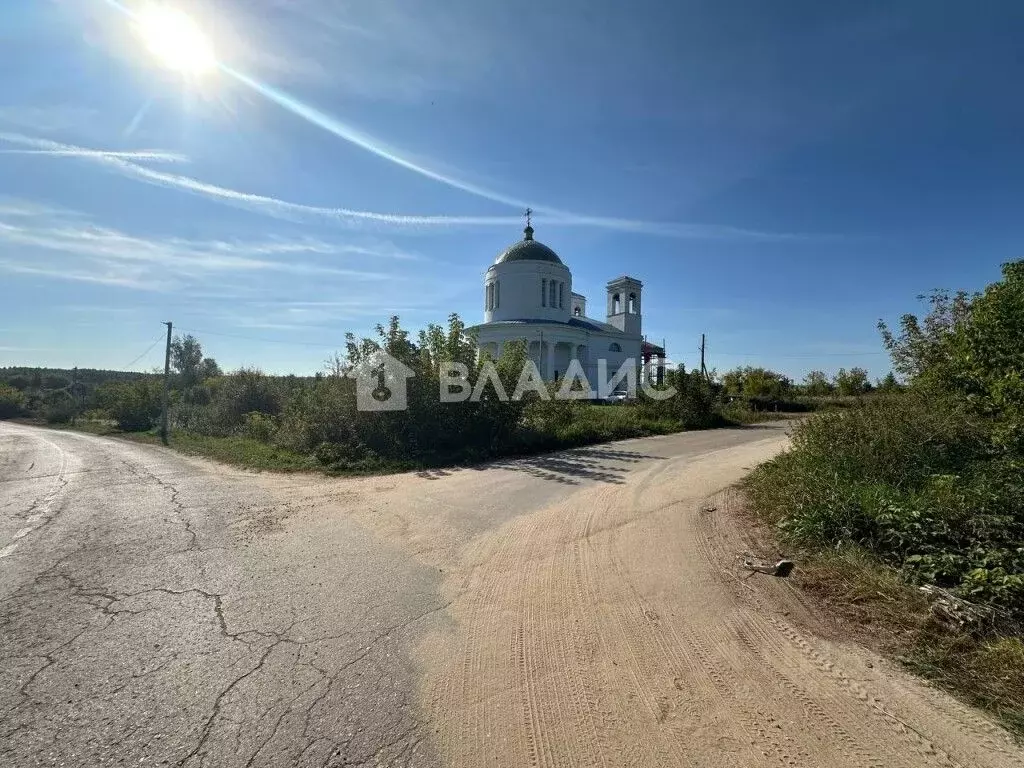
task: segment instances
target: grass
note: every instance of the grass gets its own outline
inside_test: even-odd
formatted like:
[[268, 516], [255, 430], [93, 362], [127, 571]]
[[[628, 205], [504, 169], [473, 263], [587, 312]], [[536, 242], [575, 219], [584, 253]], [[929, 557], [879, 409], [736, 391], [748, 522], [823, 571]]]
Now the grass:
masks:
[[[987, 457], [984, 427], [951, 405], [906, 397], [877, 402], [839, 414], [818, 414], [800, 422], [795, 431], [793, 448], [755, 470], [746, 480], [753, 516], [800, 558], [800, 575], [793, 581], [844, 623], [845, 631], [905, 664], [908, 668], [998, 719], [1024, 743], [1024, 612], [1020, 601], [1019, 562], [1024, 490], [1017, 461]], [[960, 628], [941, 622], [916, 584], [936, 584], [996, 613], [992, 626]]]
[[[293, 452], [243, 436], [215, 437], [174, 430], [169, 437], [169, 447], [186, 455], [203, 457], [254, 470], [269, 470], [282, 472], [315, 471], [324, 469], [314, 457]], [[78, 420], [73, 427], [69, 425], [46, 425], [60, 429], [71, 429], [97, 435], [118, 438], [144, 444], [161, 445], [162, 441], [155, 430], [143, 432], [123, 432], [110, 422]]]
[[902, 580], [898, 571], [881, 563], [859, 547], [849, 547], [838, 551], [804, 549], [797, 554], [800, 564], [795, 584], [844, 624], [845, 632], [899, 662], [908, 669], [999, 720], [1019, 742], [1024, 743], [1024, 641], [1019, 637], [976, 634], [954, 631], [931, 616], [927, 599], [922, 593]]

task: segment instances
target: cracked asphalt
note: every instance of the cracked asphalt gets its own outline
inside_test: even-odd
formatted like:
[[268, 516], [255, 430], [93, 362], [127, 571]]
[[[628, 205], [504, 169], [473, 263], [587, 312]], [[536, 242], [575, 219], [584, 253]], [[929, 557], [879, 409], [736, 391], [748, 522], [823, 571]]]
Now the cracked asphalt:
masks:
[[417, 719], [407, 641], [419, 626], [445, 606], [437, 591], [438, 571], [381, 542], [357, 524], [334, 519], [329, 541], [303, 530], [281, 537], [290, 501], [239, 472], [213, 476], [195, 463], [165, 451], [90, 436], [3, 424], [0, 433], [0, 766], [177, 765], [181, 766], [336, 765], [434, 765], [423, 742], [424, 724]]
[[182, 456], [164, 448], [0, 422], [0, 766], [170, 765], [175, 766], [435, 766], [440, 762], [436, 748], [442, 726], [423, 687], [433, 668], [452, 660], [454, 621], [449, 606], [469, 588], [474, 564], [462, 575], [457, 564], [473, 561], [478, 544], [519, 516], [560, 503], [588, 486], [621, 487], [640, 469], [656, 471], [662, 460], [701, 455], [763, 439], [784, 429], [724, 430], [651, 438], [463, 469], [355, 479], [251, 473]]

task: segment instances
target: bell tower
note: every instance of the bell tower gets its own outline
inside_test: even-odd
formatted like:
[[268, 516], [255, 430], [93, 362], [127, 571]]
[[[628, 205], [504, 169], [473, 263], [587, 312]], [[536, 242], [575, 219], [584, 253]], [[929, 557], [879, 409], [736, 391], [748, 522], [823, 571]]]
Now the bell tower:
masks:
[[641, 300], [642, 290], [642, 282], [636, 279], [628, 276], [622, 276], [607, 282], [607, 322], [624, 333], [634, 336], [641, 336], [642, 330]]

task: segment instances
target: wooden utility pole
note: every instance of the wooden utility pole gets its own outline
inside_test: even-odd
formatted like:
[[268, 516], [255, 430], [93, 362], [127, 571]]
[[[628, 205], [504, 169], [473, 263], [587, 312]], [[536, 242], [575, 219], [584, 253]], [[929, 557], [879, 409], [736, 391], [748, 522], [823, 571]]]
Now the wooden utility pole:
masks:
[[704, 332], [702, 333], [701, 340], [700, 352], [701, 358], [701, 373], [707, 380], [708, 374], [705, 362], [705, 347], [706, 341]]
[[172, 332], [172, 322], [168, 321], [163, 323], [167, 326], [165, 357], [165, 365], [163, 386], [161, 424], [160, 433], [161, 439], [165, 446], [168, 444], [168, 420], [169, 398], [170, 360]]

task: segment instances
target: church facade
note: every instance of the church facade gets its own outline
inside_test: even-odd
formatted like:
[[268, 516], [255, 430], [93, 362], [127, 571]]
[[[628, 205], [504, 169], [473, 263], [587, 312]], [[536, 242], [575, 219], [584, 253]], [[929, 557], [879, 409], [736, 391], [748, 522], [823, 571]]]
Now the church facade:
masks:
[[629, 359], [639, 370], [652, 356], [660, 362], [664, 359], [664, 349], [645, 344], [642, 333], [642, 282], [630, 276], [621, 276], [607, 282], [605, 320], [587, 317], [587, 298], [573, 291], [572, 273], [552, 249], [536, 240], [528, 218], [523, 239], [505, 249], [488, 269], [484, 281], [484, 322], [468, 329], [476, 335], [480, 349], [497, 358], [506, 342], [524, 339], [530, 356], [545, 381], [558, 380], [564, 376], [572, 361], [577, 360], [593, 390], [598, 390], [599, 361], [605, 359], [609, 378]]

